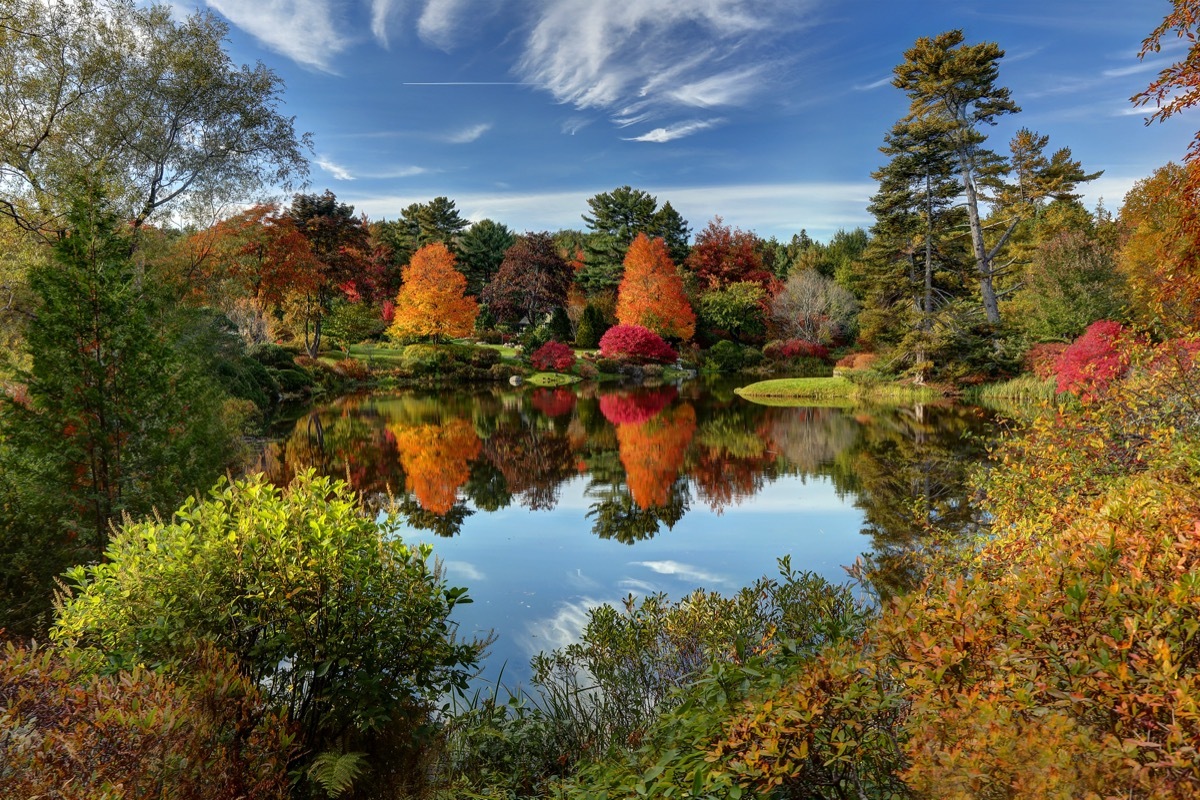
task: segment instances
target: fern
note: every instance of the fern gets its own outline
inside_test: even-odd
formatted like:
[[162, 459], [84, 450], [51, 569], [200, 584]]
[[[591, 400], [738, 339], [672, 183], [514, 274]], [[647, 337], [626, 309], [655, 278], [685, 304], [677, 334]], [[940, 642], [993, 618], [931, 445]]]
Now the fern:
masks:
[[365, 762], [365, 754], [356, 752], [342, 753], [327, 751], [316, 756], [308, 770], [309, 777], [322, 787], [330, 797], [335, 798], [347, 791], [362, 773]]

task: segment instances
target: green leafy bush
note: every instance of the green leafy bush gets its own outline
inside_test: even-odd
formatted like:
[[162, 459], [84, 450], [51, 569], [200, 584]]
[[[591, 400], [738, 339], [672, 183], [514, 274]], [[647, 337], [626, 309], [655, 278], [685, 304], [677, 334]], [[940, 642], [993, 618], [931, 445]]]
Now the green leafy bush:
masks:
[[183, 674], [198, 643], [208, 642], [233, 654], [241, 670], [296, 730], [304, 760], [326, 752], [368, 751], [374, 776], [415, 749], [415, 736], [432, 703], [446, 691], [463, 687], [480, 651], [477, 642], [457, 642], [449, 615], [458, 603], [467, 602], [464, 589], [447, 588], [430, 562], [430, 547], [405, 545], [397, 536], [394, 516], [378, 523], [343, 483], [304, 473], [284, 492], [258, 477], [216, 487], [205, 501], [189, 499], [168, 522], [127, 523], [113, 537], [102, 564], [72, 569], [67, 576], [75, 588], [65, 602], [52, 635], [58, 642], [71, 643], [100, 664], [153, 664]]

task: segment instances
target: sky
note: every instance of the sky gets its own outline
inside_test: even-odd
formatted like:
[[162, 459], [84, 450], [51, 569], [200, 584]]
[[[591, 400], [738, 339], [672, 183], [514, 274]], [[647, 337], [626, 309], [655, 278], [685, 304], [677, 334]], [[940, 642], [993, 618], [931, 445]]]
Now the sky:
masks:
[[989, 130], [989, 145], [1002, 152], [1021, 126], [1050, 136], [1050, 150], [1068, 146], [1088, 171], [1104, 170], [1104, 176], [1083, 189], [1086, 203], [1116, 210], [1132, 184], [1183, 153], [1200, 122], [1200, 112], [1150, 126], [1128, 99], [1185, 51], [1176, 40], [1143, 62], [1136, 58], [1142, 41], [1169, 11], [1166, 0], [461, 0], [174, 0], [178, 10], [207, 8], [230, 22], [230, 55], [240, 62], [262, 61], [285, 80], [284, 111], [314, 138], [310, 191], [330, 191], [373, 219], [395, 219], [408, 204], [447, 195], [472, 222], [488, 216], [518, 232], [582, 228], [589, 197], [627, 184], [670, 202], [698, 232], [717, 214], [736, 227], [785, 240], [801, 230], [824, 242], [840, 228], [870, 226], [871, 173], [886, 161], [878, 151], [886, 131], [907, 112], [907, 97], [890, 84], [893, 68], [918, 38], [961, 27], [968, 42], [995, 41], [1005, 50], [998, 79], [1022, 110]]

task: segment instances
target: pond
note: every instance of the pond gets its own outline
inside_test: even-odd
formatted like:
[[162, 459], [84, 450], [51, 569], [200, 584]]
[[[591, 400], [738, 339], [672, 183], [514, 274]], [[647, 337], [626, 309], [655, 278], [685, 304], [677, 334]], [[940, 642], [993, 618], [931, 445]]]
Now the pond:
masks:
[[991, 430], [990, 415], [977, 408], [948, 405], [769, 407], [745, 401], [732, 392], [739, 383], [726, 380], [650, 387], [587, 384], [564, 388], [498, 387], [349, 396], [310, 410], [263, 450], [255, 468], [281, 484], [306, 467], [348, 480], [356, 489], [381, 503], [390, 493], [400, 506], [405, 541], [432, 542], [450, 583], [468, 587], [475, 603], [455, 609], [462, 635], [494, 630], [498, 638], [487, 659], [486, 676], [503, 672], [506, 685], [527, 680], [529, 657], [577, 638], [591, 606], [660, 591], [677, 598], [698, 587], [729, 592], [775, 571], [778, 557], [790, 556], [793, 565], [839, 583], [847, 580], [846, 567], [866, 555], [880, 592], [903, 591], [912, 580], [906, 556], [926, 545], [928, 523], [958, 530], [974, 524], [966, 476], [982, 458]]

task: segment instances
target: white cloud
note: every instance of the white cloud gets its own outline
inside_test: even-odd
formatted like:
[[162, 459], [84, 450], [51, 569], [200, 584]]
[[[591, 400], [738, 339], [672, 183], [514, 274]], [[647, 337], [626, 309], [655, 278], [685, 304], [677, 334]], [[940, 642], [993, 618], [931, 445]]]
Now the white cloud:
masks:
[[728, 578], [704, 570], [698, 567], [671, 560], [653, 561], [631, 562], [634, 566], [643, 566], [658, 574], [670, 576], [707, 585], [725, 585], [731, 583]]
[[449, 51], [454, 43], [454, 37], [461, 19], [471, 0], [428, 0], [417, 24], [418, 32], [422, 39], [443, 50]]
[[890, 75], [866, 84], [858, 84], [853, 87], [856, 91], [869, 91], [891, 85], [894, 78], [894, 76]]
[[389, 44], [388, 30], [392, 21], [403, 7], [403, 0], [371, 0], [371, 25], [372, 33], [380, 44], [386, 48]]
[[234, 25], [257, 38], [264, 46], [281, 53], [301, 64], [325, 71], [331, 71], [331, 60], [346, 47], [349, 41], [340, 31], [334, 17], [332, 0], [257, 0], [253, 3], [242, 0], [206, 0], [209, 6], [218, 11]]
[[627, 105], [638, 100], [660, 115], [677, 106], [706, 107], [743, 103], [763, 89], [761, 75], [773, 58], [772, 37], [801, 24], [807, 10], [816, 6], [813, 0], [548, 0], [531, 26], [523, 55], [516, 68], [520, 75], [566, 104], [608, 111], [623, 122], [632, 116]]
[[321, 156], [316, 156], [315, 163], [337, 180], [344, 181], [349, 181], [354, 180], [354, 176], [345, 168]]
[[675, 124], [667, 127], [657, 128], [639, 136], [626, 138], [627, 141], [663, 143], [672, 141], [712, 127], [724, 120], [718, 119], [712, 120], [694, 120]]
[[479, 123], [445, 135], [441, 137], [443, 141], [454, 144], [464, 144], [471, 143], [477, 140], [494, 126], [490, 123]]
[[574, 135], [592, 122], [591, 118], [576, 115], [564, 120], [561, 127], [562, 133], [569, 135]]
[[[640, 187], [674, 206], [697, 230], [718, 213], [728, 224], [757, 232], [761, 236], [789, 237], [803, 228], [817, 240], [827, 241], [838, 229], [871, 225], [872, 219], [866, 210], [871, 195], [878, 189], [875, 183], [831, 183], [801, 182], [780, 184], [707, 185], [680, 187], [647, 185]], [[534, 193], [510, 192], [451, 192], [461, 215], [472, 220], [487, 218], [501, 220], [515, 231], [581, 228], [581, 214], [587, 211], [586, 198], [614, 188], [610, 185], [578, 186], [570, 190]], [[445, 187], [415, 187], [408, 194], [371, 194], [355, 192], [340, 198], [374, 218], [397, 218], [400, 210], [415, 202], [425, 202], [437, 193], [447, 194]]]
[[461, 578], [468, 581], [477, 582], [485, 580], [486, 576], [479, 568], [470, 562], [454, 560], [449, 560], [442, 563], [448, 572], [457, 578]]
[[727, 105], [740, 105], [748, 101], [750, 94], [762, 84], [760, 78], [764, 70], [763, 66], [757, 65], [707, 77], [678, 87], [667, 92], [668, 96], [684, 105], [703, 107], [709, 107]]
[[369, 177], [377, 179], [395, 179], [413, 177], [434, 172], [427, 168], [416, 166], [396, 168], [379, 172], [372, 172]]

